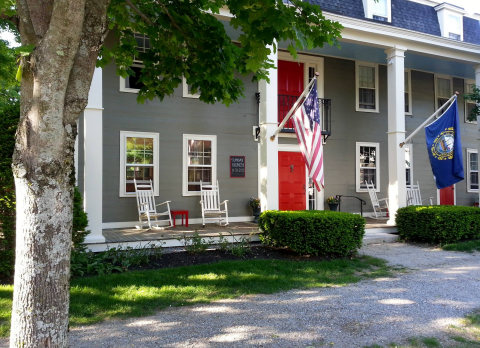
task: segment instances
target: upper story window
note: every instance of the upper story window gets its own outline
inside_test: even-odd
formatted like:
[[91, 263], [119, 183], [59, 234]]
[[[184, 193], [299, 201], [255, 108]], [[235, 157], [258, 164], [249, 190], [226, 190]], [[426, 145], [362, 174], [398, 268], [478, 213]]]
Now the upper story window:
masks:
[[139, 56], [134, 56], [133, 63], [129, 68], [133, 71], [133, 75], [130, 75], [126, 78], [120, 77], [120, 91], [125, 92], [134, 93], [138, 93], [140, 89], [145, 85], [140, 81], [141, 71], [144, 66], [141, 58], [141, 54], [147, 52], [150, 48], [150, 40], [148, 36], [143, 34], [138, 33], [134, 33], [134, 37], [137, 44], [135, 47], [139, 53]]
[[444, 104], [452, 97], [453, 93], [453, 82], [450, 76], [439, 75], [435, 75], [435, 85], [436, 105], [438, 109]]
[[459, 41], [463, 41], [463, 15], [467, 12], [462, 8], [445, 2], [435, 7], [435, 11], [436, 10], [442, 36], [448, 38]]
[[197, 89], [196, 93], [192, 93], [191, 89], [191, 85], [188, 85], [186, 80], [184, 76], [183, 79], [183, 97], [190, 98], [199, 98], [200, 96], [200, 91], [198, 90]]
[[374, 63], [362, 62], [356, 61], [356, 84], [357, 88], [356, 97], [356, 111], [371, 112], [378, 112], [379, 97], [378, 80], [378, 65]]
[[[475, 101], [469, 100], [465, 100], [465, 122], [468, 123], [477, 124], [477, 121], [475, 116], [473, 120], [469, 120], [469, 117], [476, 105]], [[465, 80], [465, 94], [471, 94], [474, 92], [473, 88], [475, 85], [475, 81], [473, 80]]]
[[364, 7], [365, 13], [365, 17], [368, 18], [384, 22], [391, 22], [391, 0], [377, 0], [379, 1], [371, 0], [363, 0]]

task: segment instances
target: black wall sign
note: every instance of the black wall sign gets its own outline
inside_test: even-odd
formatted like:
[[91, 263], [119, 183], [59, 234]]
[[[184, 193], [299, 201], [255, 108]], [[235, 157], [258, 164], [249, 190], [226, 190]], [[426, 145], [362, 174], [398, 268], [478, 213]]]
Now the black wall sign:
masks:
[[245, 156], [230, 156], [230, 177], [233, 178], [245, 178]]

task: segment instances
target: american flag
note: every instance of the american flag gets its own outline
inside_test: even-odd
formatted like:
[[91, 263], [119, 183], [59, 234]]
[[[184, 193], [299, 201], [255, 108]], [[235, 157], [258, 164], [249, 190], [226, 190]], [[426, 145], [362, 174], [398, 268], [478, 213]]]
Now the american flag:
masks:
[[320, 116], [317, 92], [316, 81], [315, 81], [309, 93], [302, 103], [297, 109], [293, 118], [295, 130], [303, 158], [306, 164], [309, 174], [313, 181], [318, 191], [324, 188], [323, 153], [321, 130]]

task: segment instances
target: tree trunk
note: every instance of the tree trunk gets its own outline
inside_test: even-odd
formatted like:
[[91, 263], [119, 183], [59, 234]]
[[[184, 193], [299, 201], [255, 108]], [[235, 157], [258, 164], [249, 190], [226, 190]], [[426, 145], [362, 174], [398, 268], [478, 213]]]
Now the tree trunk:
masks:
[[106, 33], [106, 12], [110, 0], [17, 0], [22, 45], [35, 44], [35, 51], [22, 62], [23, 66], [21, 93], [21, 113], [12, 165], [15, 177], [17, 204], [16, 258], [10, 347], [67, 347], [71, 236], [74, 175], [74, 145], [77, 133], [76, 122], [87, 103], [89, 89], [98, 53]]

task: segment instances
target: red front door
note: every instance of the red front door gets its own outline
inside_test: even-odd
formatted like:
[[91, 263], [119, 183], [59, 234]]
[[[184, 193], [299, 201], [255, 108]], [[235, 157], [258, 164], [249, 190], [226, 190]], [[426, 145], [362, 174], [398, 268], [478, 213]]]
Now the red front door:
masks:
[[455, 195], [454, 189], [454, 185], [452, 185], [450, 186], [439, 190], [440, 201], [440, 205], [454, 205], [454, 193]]
[[[304, 70], [303, 63], [285, 61], [279, 60], [278, 64], [278, 122], [280, 123], [294, 104], [298, 98], [297, 97], [301, 95], [304, 90]], [[293, 124], [291, 120], [285, 125], [285, 128], [293, 128]]]
[[301, 153], [297, 152], [279, 152], [278, 164], [279, 166], [279, 210], [306, 210], [306, 186], [305, 177], [306, 179], [305, 165]]

